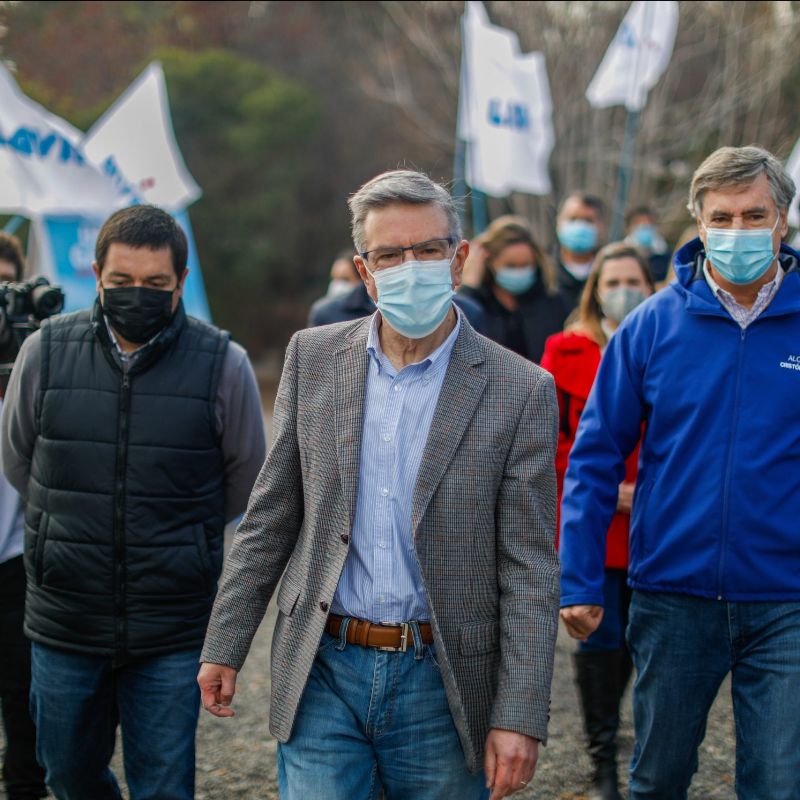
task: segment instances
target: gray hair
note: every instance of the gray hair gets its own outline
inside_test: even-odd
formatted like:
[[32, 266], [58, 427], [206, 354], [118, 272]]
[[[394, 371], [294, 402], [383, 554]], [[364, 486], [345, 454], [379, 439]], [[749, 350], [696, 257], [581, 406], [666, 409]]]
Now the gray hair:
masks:
[[779, 160], [765, 149], [755, 146], [744, 147], [722, 147], [710, 155], [695, 172], [691, 184], [689, 202], [687, 206], [691, 215], [696, 219], [700, 216], [704, 194], [709, 190], [714, 191], [752, 183], [762, 174], [766, 174], [772, 196], [779, 210], [787, 209], [795, 194], [795, 184]]
[[448, 223], [448, 234], [459, 240], [463, 238], [456, 203], [446, 189], [432, 180], [425, 174], [409, 170], [395, 170], [380, 174], [363, 185], [347, 200], [351, 215], [351, 227], [353, 241], [359, 253], [364, 252], [366, 247], [364, 228], [366, 218], [370, 210], [384, 207], [394, 204], [433, 205], [445, 211]]

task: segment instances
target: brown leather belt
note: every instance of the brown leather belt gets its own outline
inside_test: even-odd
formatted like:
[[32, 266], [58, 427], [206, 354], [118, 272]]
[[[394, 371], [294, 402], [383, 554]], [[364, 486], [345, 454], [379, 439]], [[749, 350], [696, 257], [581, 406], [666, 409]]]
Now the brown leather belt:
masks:
[[[346, 641], [350, 644], [355, 644], [365, 647], [373, 647], [380, 650], [405, 652], [409, 646], [413, 646], [414, 638], [413, 631], [409, 623], [387, 624], [378, 624], [355, 618], [351, 618], [347, 628]], [[327, 619], [326, 630], [329, 634], [335, 637], [339, 635], [342, 623], [345, 617], [331, 613]], [[422, 621], [419, 626], [423, 644], [433, 644], [433, 639], [431, 625]]]

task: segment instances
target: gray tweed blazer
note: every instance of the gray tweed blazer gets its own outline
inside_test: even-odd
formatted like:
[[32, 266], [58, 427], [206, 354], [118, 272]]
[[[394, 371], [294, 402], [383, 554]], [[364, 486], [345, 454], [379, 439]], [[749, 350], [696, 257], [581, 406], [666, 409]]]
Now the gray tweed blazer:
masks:
[[[554, 468], [558, 413], [553, 381], [547, 372], [476, 333], [463, 318], [441, 391], [414, 490], [412, 528], [446, 692], [469, 768], [479, 770], [488, 729], [503, 728], [546, 740], [559, 596], [559, 567], [555, 550], [556, 482]], [[252, 492], [246, 514], [237, 530], [208, 628], [201, 660], [240, 669], [282, 573], [277, 599], [279, 613], [273, 637], [270, 730], [279, 741], [287, 741], [347, 554], [355, 509], [367, 366], [368, 319], [298, 331], [290, 342], [275, 405], [272, 447]]]

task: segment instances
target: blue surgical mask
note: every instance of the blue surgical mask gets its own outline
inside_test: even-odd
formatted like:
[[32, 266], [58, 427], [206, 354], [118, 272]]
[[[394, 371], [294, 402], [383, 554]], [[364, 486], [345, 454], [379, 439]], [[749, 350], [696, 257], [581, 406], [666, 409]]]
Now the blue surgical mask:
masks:
[[772, 236], [778, 224], [780, 216], [771, 229], [721, 229], [704, 227], [706, 232], [706, 254], [712, 265], [725, 279], [735, 284], [746, 285], [758, 280], [769, 268], [777, 255], [773, 248]]
[[437, 261], [411, 261], [389, 268], [370, 273], [375, 282], [378, 294], [377, 307], [388, 324], [401, 335], [411, 339], [420, 339], [434, 332], [444, 320], [449, 310], [454, 293], [452, 287], [451, 260], [444, 259]]
[[641, 224], [632, 229], [630, 237], [635, 244], [648, 250], [652, 248], [656, 238], [656, 231], [654, 226], [649, 224]]
[[535, 266], [514, 267], [501, 267], [496, 269], [494, 273], [494, 279], [498, 286], [514, 295], [519, 295], [523, 294], [532, 288], [535, 284], [537, 275]]
[[597, 228], [594, 224], [581, 220], [569, 220], [558, 225], [557, 234], [559, 242], [564, 248], [576, 253], [589, 253], [596, 249], [598, 241], [598, 233]]

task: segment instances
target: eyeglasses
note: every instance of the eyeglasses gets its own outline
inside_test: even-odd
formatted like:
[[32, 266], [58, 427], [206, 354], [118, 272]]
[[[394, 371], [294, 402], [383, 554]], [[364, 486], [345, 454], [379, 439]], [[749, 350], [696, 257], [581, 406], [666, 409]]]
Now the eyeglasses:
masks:
[[416, 261], [434, 261], [448, 258], [450, 249], [456, 242], [455, 237], [449, 237], [433, 239], [413, 244], [406, 247], [383, 247], [364, 252], [359, 254], [370, 266], [374, 271], [393, 267], [403, 263], [403, 256], [406, 251], [411, 250]]

